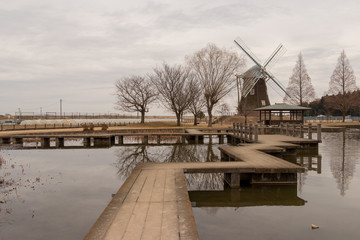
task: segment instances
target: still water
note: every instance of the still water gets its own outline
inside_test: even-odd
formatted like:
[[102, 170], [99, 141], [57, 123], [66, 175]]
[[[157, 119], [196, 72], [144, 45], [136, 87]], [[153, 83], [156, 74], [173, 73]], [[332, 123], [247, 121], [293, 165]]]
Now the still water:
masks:
[[[319, 152], [304, 152], [297, 156], [285, 156], [291, 161], [304, 165], [309, 170], [298, 176], [298, 186], [244, 186], [236, 190], [225, 190], [221, 174], [190, 174], [186, 177], [200, 239], [360, 239], [360, 131], [350, 130], [345, 133], [323, 133], [323, 142], [319, 146]], [[218, 145], [214, 140], [213, 144], [195, 145], [140, 146], [124, 146], [107, 149], [64, 149], [42, 150], [28, 149], [10, 150], [4, 149], [0, 150], [0, 177], [4, 178], [6, 184], [0, 184], [0, 239], [82, 239], [89, 229], [135, 166], [140, 162], [220, 161]], [[311, 224], [319, 225], [319, 229], [311, 231]]]
[[[193, 209], [199, 233], [201, 239], [342, 239], [360, 239], [360, 130], [349, 130], [345, 133], [323, 133], [322, 140], [318, 153], [305, 152], [295, 157], [290, 159], [302, 164], [308, 169], [305, 173], [299, 174], [297, 187], [285, 186], [243, 187], [238, 190], [227, 190], [223, 192], [222, 197], [218, 194], [218, 206], [193, 207]], [[197, 196], [191, 201], [200, 201], [207, 197], [205, 192], [201, 198]], [[311, 230], [311, 223], [321, 227], [315, 230]], [[208, 193], [210, 199], [214, 199], [214, 193]]]

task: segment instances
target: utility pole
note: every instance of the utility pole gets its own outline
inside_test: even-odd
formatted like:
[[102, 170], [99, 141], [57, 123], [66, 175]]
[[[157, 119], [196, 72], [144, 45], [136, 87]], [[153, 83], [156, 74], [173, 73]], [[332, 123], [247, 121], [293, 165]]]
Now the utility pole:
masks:
[[40, 120], [42, 117], [42, 107], [40, 107]]
[[240, 75], [236, 74], [235, 75], [236, 79], [237, 93], [237, 107], [238, 113], [240, 116], [240, 94], [241, 88]]
[[60, 118], [62, 115], [62, 99], [60, 99]]
[[20, 115], [22, 115], [21, 112], [20, 108], [18, 108], [19, 114], [19, 120], [21, 121], [22, 116]]

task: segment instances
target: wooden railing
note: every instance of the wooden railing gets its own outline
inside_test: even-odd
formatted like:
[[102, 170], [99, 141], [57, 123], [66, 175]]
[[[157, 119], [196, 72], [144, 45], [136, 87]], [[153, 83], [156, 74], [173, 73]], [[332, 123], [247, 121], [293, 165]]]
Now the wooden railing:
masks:
[[[290, 123], [283, 124], [283, 123], [279, 125], [280, 130], [280, 134], [291, 136], [304, 138], [304, 134], [307, 133], [308, 139], [312, 139], [312, 135], [314, 131], [315, 133], [313, 125], [310, 122], [308, 125], [298, 124], [288, 124]], [[317, 136], [317, 140], [320, 141], [321, 141], [321, 124], [317, 124], [315, 128], [316, 130]]]
[[238, 137], [240, 138], [240, 140], [247, 142], [258, 142], [258, 125], [254, 125], [250, 124], [249, 125], [241, 123], [233, 123], [233, 134]]

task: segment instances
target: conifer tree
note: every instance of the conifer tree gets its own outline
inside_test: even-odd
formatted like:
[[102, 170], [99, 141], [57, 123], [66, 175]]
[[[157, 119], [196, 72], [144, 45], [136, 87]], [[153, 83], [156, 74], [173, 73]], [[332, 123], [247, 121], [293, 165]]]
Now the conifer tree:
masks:
[[283, 101], [294, 105], [298, 105], [302, 106], [304, 103], [308, 103], [315, 99], [315, 91], [313, 86], [311, 82], [311, 78], [307, 72], [302, 55], [303, 54], [299, 53], [297, 62], [293, 70], [293, 73], [289, 79], [288, 88], [287, 86], [286, 90], [290, 96], [286, 95], [283, 100]]
[[352, 92], [356, 91], [358, 89], [356, 85], [356, 79], [352, 68], [346, 55], [344, 49], [341, 53], [336, 66], [334, 70], [329, 83], [329, 87], [328, 94], [335, 96], [329, 100], [327, 104], [330, 107], [334, 109], [342, 111], [343, 122], [344, 122], [346, 113], [348, 112], [351, 107], [355, 104], [357, 100], [353, 96]]

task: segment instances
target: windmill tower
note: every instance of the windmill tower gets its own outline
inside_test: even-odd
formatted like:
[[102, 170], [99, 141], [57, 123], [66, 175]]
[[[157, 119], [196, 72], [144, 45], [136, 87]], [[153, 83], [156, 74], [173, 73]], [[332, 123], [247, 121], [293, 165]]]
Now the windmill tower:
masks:
[[255, 56], [241, 39], [236, 39], [238, 40], [234, 40], [235, 44], [242, 49], [245, 54], [256, 64], [244, 73], [238, 76], [243, 79], [243, 85], [241, 93], [241, 98], [239, 107], [240, 113], [264, 106], [270, 105], [270, 103], [267, 91], [267, 87], [266, 83], [270, 80], [274, 82], [278, 87], [288, 95], [289, 95], [281, 84], [269, 70], [286, 51], [286, 50], [281, 43], [264, 63], [264, 64]]

